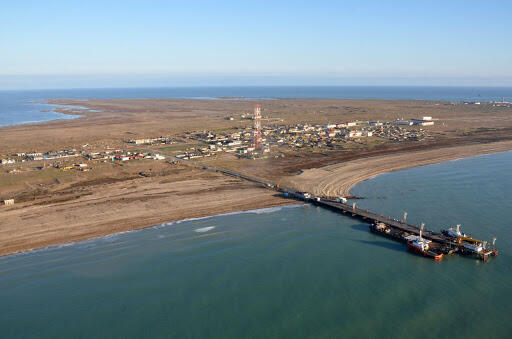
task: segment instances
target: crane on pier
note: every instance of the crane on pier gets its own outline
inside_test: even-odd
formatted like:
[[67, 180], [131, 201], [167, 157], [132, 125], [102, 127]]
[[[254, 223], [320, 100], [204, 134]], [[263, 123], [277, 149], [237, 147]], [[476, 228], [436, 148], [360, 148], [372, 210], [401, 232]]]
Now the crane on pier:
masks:
[[487, 241], [480, 240], [470, 237], [465, 236], [461, 236], [457, 238], [457, 241], [460, 245], [462, 242], [463, 241], [473, 243], [489, 244], [488, 243]]

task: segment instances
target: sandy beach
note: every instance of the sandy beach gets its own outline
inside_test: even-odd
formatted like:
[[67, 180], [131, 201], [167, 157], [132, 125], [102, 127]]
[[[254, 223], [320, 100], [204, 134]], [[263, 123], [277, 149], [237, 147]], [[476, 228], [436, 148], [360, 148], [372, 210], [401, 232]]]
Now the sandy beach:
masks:
[[384, 173], [453, 160], [487, 154], [512, 150], [512, 142], [509, 141], [484, 144], [450, 147], [432, 150], [427, 150], [412, 152], [405, 152], [387, 155], [359, 159], [313, 169], [305, 170], [302, 174], [284, 179], [283, 183], [291, 186], [303, 191], [307, 191], [317, 195], [330, 197], [351, 196], [350, 190], [359, 183], [376, 176]]
[[8, 208], [2, 208], [0, 216], [0, 256], [59, 244], [79, 241], [115, 233], [139, 229], [177, 220], [283, 205], [297, 202], [276, 197], [273, 192], [243, 181], [218, 175], [210, 174], [206, 176], [196, 172], [195, 178], [181, 181], [173, 181], [145, 179], [130, 180], [96, 187], [80, 197], [69, 201], [36, 204], [28, 203]]

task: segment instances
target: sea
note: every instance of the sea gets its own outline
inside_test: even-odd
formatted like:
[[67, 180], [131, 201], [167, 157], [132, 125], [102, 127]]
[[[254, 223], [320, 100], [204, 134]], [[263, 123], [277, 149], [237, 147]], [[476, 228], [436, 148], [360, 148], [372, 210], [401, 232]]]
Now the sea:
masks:
[[[462, 231], [482, 240], [495, 240], [500, 255], [485, 262], [474, 258], [452, 255], [438, 262], [410, 253], [404, 245], [369, 232], [368, 225], [344, 215], [308, 204], [297, 204], [166, 223], [149, 228], [0, 258], [0, 338], [385, 338], [512, 338], [512, 288], [512, 152], [503, 152], [382, 174], [357, 185], [352, 193], [365, 199], [354, 200], [357, 206], [400, 219], [407, 212], [407, 220], [435, 231], [461, 224]], [[212, 93], [205, 97], [241, 95]]]
[[[58, 119], [68, 119], [78, 117], [67, 114], [61, 114], [54, 111], [59, 106], [46, 104], [48, 99], [61, 98], [86, 99], [90, 98], [107, 99], [140, 98], [180, 98], [195, 99], [244, 98], [250, 100], [257, 100], [283, 98], [315, 98], [366, 99], [391, 99], [466, 102], [508, 101], [512, 101], [512, 87], [448, 87], [396, 86], [260, 86], [222, 87], [181, 87], [159, 88], [120, 88], [48, 90], [0, 91], [0, 126], [4, 126], [40, 122]], [[65, 107], [71, 113], [80, 113], [80, 107]]]
[[357, 200], [357, 205], [400, 219], [406, 210], [408, 221], [415, 223], [425, 222], [427, 229], [438, 230], [460, 223], [464, 232], [486, 241], [496, 237], [499, 256], [484, 262], [475, 258], [452, 255], [439, 262], [410, 253], [405, 245], [369, 232], [368, 225], [341, 214], [307, 204], [298, 204], [167, 223], [146, 229], [0, 258], [0, 338], [375, 338], [512, 338], [512, 332], [512, 198], [512, 152], [504, 152], [383, 174], [357, 185], [353, 193], [366, 199]]

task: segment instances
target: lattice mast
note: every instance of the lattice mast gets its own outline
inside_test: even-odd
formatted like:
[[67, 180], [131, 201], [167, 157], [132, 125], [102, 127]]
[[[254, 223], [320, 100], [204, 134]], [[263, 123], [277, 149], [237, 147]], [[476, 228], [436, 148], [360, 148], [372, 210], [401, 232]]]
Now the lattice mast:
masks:
[[254, 146], [255, 150], [261, 150], [262, 148], [261, 124], [261, 106], [258, 104], [256, 104], [254, 110], [254, 114], [253, 118], [254, 122]]

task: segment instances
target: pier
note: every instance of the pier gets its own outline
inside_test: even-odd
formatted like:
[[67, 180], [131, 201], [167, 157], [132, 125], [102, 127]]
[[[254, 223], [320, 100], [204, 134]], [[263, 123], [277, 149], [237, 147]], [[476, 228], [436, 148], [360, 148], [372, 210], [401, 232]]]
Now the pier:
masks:
[[421, 231], [422, 238], [427, 239], [431, 241], [431, 248], [445, 255], [456, 253], [473, 256], [486, 261], [489, 257], [498, 255], [498, 251], [494, 249], [494, 243], [492, 249], [485, 248], [480, 252], [474, 252], [467, 248], [468, 243], [456, 238], [432, 231], [413, 224], [406, 223], [406, 220], [398, 220], [381, 214], [377, 214], [365, 209], [358, 208], [355, 203], [352, 205], [319, 197], [312, 196], [307, 193], [293, 191], [277, 188], [287, 197], [311, 203], [329, 209], [370, 224], [370, 230], [373, 232], [397, 241], [403, 242], [407, 242], [410, 236], [419, 236]]
[[[363, 209], [357, 207], [355, 202], [351, 205], [342, 202], [314, 196], [306, 192], [300, 192], [290, 188], [280, 186], [274, 183], [256, 178], [232, 171], [203, 164], [193, 161], [180, 159], [170, 156], [164, 156], [167, 158], [172, 158], [176, 161], [181, 161], [189, 165], [206, 170], [213, 171], [255, 183], [280, 193], [283, 197], [297, 200], [323, 207], [370, 224], [370, 231], [400, 242], [408, 242], [411, 236], [419, 236], [430, 241], [430, 247], [445, 255], [456, 253], [473, 256], [486, 261], [489, 257], [498, 255], [498, 251], [494, 247], [494, 242], [491, 249], [483, 247], [482, 251], [478, 252], [471, 250], [471, 244], [461, 238], [457, 238], [423, 228], [417, 225], [407, 223], [406, 220], [399, 220]], [[489, 242], [483, 242], [486, 246]]]

